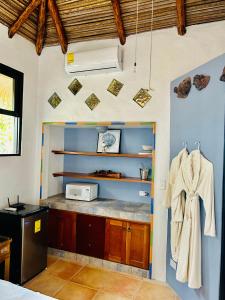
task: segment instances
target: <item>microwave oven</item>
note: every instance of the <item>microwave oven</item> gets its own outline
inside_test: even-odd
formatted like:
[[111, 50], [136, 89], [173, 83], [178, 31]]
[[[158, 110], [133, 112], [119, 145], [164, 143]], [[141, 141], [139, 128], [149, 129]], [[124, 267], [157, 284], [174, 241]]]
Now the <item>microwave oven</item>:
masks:
[[97, 198], [98, 196], [98, 184], [84, 183], [68, 183], [70, 184], [66, 184], [66, 199], [77, 200], [87, 201], [91, 201]]

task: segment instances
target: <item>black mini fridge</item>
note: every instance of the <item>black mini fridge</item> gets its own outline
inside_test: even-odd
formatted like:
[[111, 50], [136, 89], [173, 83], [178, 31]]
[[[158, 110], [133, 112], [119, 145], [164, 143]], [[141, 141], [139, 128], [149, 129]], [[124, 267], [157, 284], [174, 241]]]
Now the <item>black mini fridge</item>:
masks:
[[10, 261], [10, 281], [20, 285], [26, 282], [47, 267], [47, 239], [48, 207], [43, 207], [35, 205], [28, 205], [26, 204], [23, 209], [15, 212], [3, 210], [0, 211], [0, 235], [3, 235], [12, 238]]

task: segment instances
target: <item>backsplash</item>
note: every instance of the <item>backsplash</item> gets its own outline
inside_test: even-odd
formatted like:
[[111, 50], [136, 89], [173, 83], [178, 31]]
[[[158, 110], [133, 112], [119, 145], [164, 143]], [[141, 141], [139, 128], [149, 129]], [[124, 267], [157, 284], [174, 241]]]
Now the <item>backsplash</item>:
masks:
[[[71, 172], [89, 173], [98, 170], [111, 170], [122, 173], [122, 175], [133, 177], [140, 177], [140, 168], [146, 167], [151, 169], [152, 160], [149, 158], [139, 158], [105, 157], [72, 156], [69, 155], [65, 155], [64, 160], [64, 171]], [[139, 197], [139, 191], [143, 191], [150, 192], [150, 188], [148, 184], [140, 183], [131, 183], [111, 181], [107, 181], [91, 180], [90, 182], [99, 184], [99, 197], [113, 199], [136, 202], [150, 202], [150, 196], [144, 197]], [[98, 133], [95, 128], [65, 128], [64, 135], [64, 149], [66, 150], [96, 152], [97, 147]], [[154, 136], [151, 128], [123, 128], [121, 131], [120, 153], [136, 153], [143, 152], [142, 145], [154, 145]], [[63, 182], [65, 190], [65, 184], [73, 182], [89, 182], [86, 180], [75, 179], [64, 177]]]

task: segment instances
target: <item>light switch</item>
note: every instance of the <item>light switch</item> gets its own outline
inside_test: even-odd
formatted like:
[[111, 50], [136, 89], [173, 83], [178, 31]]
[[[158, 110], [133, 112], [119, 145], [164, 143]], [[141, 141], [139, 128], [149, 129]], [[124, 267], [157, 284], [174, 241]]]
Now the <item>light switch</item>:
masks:
[[160, 190], [165, 190], [166, 188], [166, 180], [165, 179], [161, 179], [160, 182]]

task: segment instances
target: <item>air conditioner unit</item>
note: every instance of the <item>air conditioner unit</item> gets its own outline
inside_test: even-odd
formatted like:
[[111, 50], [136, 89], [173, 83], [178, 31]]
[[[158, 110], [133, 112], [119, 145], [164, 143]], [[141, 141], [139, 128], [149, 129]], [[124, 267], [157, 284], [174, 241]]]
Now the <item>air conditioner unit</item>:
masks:
[[68, 52], [65, 56], [65, 71], [69, 74], [83, 75], [101, 73], [105, 73], [118, 71], [122, 71], [122, 49], [118, 46], [119, 47], [103, 48], [95, 50], [80, 52]]

